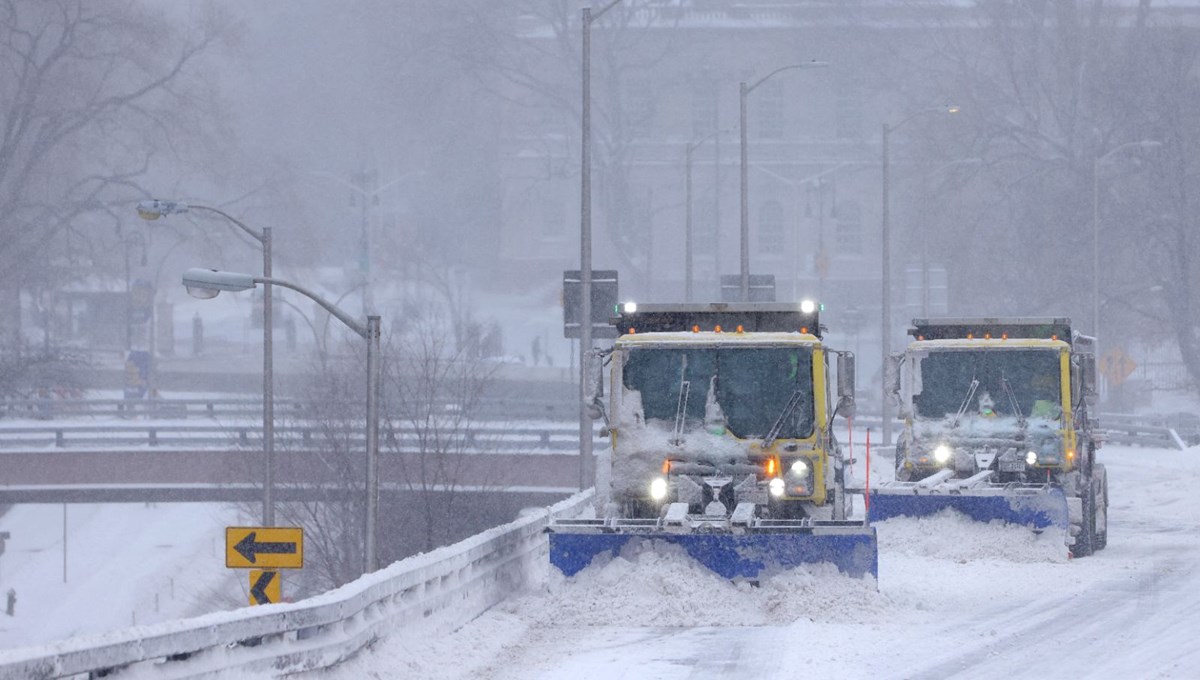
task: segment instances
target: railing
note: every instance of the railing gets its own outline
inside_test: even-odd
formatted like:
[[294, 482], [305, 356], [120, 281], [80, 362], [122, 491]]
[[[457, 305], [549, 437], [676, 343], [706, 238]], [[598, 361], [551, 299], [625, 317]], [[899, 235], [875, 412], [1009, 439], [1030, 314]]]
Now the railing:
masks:
[[[0, 449], [151, 447], [185, 446], [203, 448], [256, 445], [261, 439], [261, 425], [255, 422], [176, 424], [158, 424], [142, 421], [125, 424], [89, 424], [77, 420], [43, 425], [0, 425]], [[577, 426], [551, 422], [534, 426], [507, 427], [501, 423], [477, 424], [456, 433], [449, 445], [468, 450], [511, 451], [547, 450], [552, 451], [571, 451], [578, 443]], [[1100, 415], [1102, 440], [1123, 444], [1184, 448], [1200, 444], [1200, 417], [1184, 413], [1164, 415], [1104, 413]], [[326, 425], [278, 425], [275, 429], [277, 443], [304, 449], [330, 430]], [[420, 430], [397, 422], [383, 430], [386, 443], [402, 449], [416, 442]], [[871, 428], [877, 432], [882, 424], [878, 416], [864, 415], [854, 419], [855, 429]], [[364, 426], [352, 426], [338, 433], [339, 438], [353, 442], [365, 438]], [[896, 420], [893, 431], [899, 432], [904, 424]], [[603, 446], [607, 441], [597, 437], [596, 444]]]
[[410, 557], [340, 588], [294, 604], [270, 605], [59, 641], [40, 646], [0, 651], [0, 680], [41, 680], [85, 674], [110, 677], [141, 671], [157, 677], [183, 678], [229, 671], [281, 675], [332, 666], [348, 658], [379, 637], [415, 629], [428, 636], [448, 633], [473, 619], [527, 583], [548, 559], [544, 530], [549, 518], [574, 516], [591, 501], [590, 489], [537, 513], [426, 554]]
[[[44, 420], [87, 417], [111, 417], [165, 419], [198, 418], [261, 418], [262, 398], [214, 398], [104, 399], [66, 399], [49, 396], [44, 398], [0, 400], [0, 417], [40, 419]], [[578, 403], [536, 398], [483, 398], [473, 406], [472, 417], [487, 419], [535, 419], [568, 421], [578, 416]], [[302, 417], [309, 403], [297, 400], [277, 399], [274, 404], [277, 418]], [[460, 407], [452, 402], [437, 403], [436, 407], [450, 413]]]
[[1142, 414], [1118, 414], [1106, 413], [1099, 416], [1103, 431], [1102, 438], [1106, 441], [1123, 444], [1177, 448], [1182, 450], [1200, 443], [1200, 418], [1190, 414], [1182, 413], [1158, 415]]
[[[43, 425], [0, 426], [0, 450], [58, 448], [111, 449], [121, 447], [178, 447], [215, 448], [235, 446], [256, 446], [261, 441], [262, 427], [256, 423], [158, 425], [150, 423], [104, 425], [100, 424], [58, 423]], [[440, 445], [456, 450], [514, 451], [525, 452], [540, 450], [559, 451], [577, 450], [579, 432], [577, 427], [553, 424], [531, 427], [508, 427], [493, 424], [466, 427], [442, 438]], [[275, 428], [276, 445], [305, 449], [317, 444], [326, 434], [336, 434], [339, 441], [364, 443], [365, 425], [337, 429], [316, 425], [282, 425]], [[418, 440], [426, 431], [399, 423], [383, 427], [382, 437], [385, 444], [404, 450], [418, 445]], [[596, 443], [602, 445], [605, 440], [597, 439]]]

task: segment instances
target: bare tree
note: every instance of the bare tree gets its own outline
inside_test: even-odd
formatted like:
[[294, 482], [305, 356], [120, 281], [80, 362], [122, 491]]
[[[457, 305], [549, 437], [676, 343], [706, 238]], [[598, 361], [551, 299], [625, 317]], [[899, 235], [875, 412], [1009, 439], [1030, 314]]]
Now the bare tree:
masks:
[[[1101, 307], [1109, 347], [1143, 331], [1149, 334], [1170, 328], [1193, 378], [1200, 377], [1200, 345], [1197, 340], [1196, 275], [1190, 263], [1198, 248], [1194, 234], [1198, 94], [1195, 78], [1199, 45], [1175, 10], [1158, 10], [1150, 0], [1132, 6], [1072, 0], [1034, 0], [944, 8], [928, 25], [919, 44], [896, 45], [891, 81], [910, 111], [932, 102], [953, 101], [964, 109], [955, 125], [915, 119], [905, 134], [916, 142], [908, 153], [925, 158], [979, 158], [976, 189], [950, 220], [915, 202], [899, 208], [912, 221], [923, 220], [947, 260], [972, 264], [957, 269], [954, 287], [968, 304], [996, 312], [1047, 313], [1071, 309], [1081, 328], [1095, 327], [1091, 306], [1094, 278], [1098, 277], [1101, 302], [1136, 293], [1143, 313], [1130, 315], [1115, 305]], [[1091, 252], [1099, 244], [1099, 270], [1092, 266]]]
[[[580, 128], [581, 16], [576, 5], [552, 0], [525, 0], [506, 4], [478, 2], [471, 8], [464, 42], [476, 49], [456, 49], [449, 53], [499, 101], [507, 102], [521, 119], [514, 124], [522, 142], [546, 150], [545, 181], [578, 177], [578, 156]], [[681, 10], [652, 3], [629, 1], [616, 6], [593, 26], [593, 156], [598, 212], [609, 226], [600, 232], [610, 238], [613, 251], [623, 269], [640, 273], [647, 281], [651, 264], [646, 239], [653, 197], [646, 195], [635, 179], [633, 164], [636, 143], [655, 114], [653, 84], [640, 78], [665, 63], [679, 47]]]
[[[1141, 199], [1117, 203], [1102, 236], [1115, 250], [1109, 258], [1114, 276], [1125, 272], [1124, 280], [1138, 302], [1129, 307], [1142, 313], [1132, 316], [1131, 325], [1149, 324], [1156, 328], [1170, 329], [1194, 386], [1200, 384], [1200, 276], [1194, 264], [1200, 253], [1200, 239], [1197, 235], [1200, 200], [1200, 83], [1196, 75], [1200, 62], [1200, 42], [1189, 27], [1171, 25], [1151, 27], [1146, 21], [1150, 2], [1144, 2], [1137, 26], [1130, 32], [1127, 86], [1111, 94], [1137, 136], [1162, 143], [1146, 158], [1148, 168], [1139, 181], [1121, 191]], [[1144, 303], [1155, 298], [1155, 289], [1160, 291], [1166, 318], [1154, 318], [1159, 306]]]
[[[296, 408], [280, 411], [276, 434], [276, 475], [278, 494], [276, 513], [281, 525], [303, 527], [305, 539], [305, 567], [295, 578], [301, 593], [320, 593], [353, 580], [361, 574], [364, 557], [363, 537], [365, 512], [364, 384], [362, 359], [347, 345], [338, 357], [316, 357], [306, 378], [302, 381]], [[258, 441], [246, 447], [246, 476], [258, 480], [261, 467], [261, 448]], [[245, 503], [242, 510], [249, 516], [259, 515], [261, 504]]]
[[[409, 519], [412, 535], [419, 538], [417, 549], [426, 551], [461, 535], [470, 527], [478, 527], [480, 504], [473, 502], [486, 490], [499, 490], [508, 482], [505, 467], [487, 453], [493, 449], [494, 439], [479, 432], [482, 399], [494, 377], [495, 365], [485, 362], [476, 343], [455, 342], [451, 321], [428, 304], [415, 320], [394, 324], [389, 347], [388, 398], [388, 429], [384, 438], [390, 452], [400, 463], [401, 484], [410, 492], [420, 516]], [[491, 524], [484, 520], [482, 526], [491, 526], [508, 518], [497, 518]]]
[[[487, 454], [495, 442], [478, 431], [482, 401], [495, 371], [470, 345], [456, 344], [448, 317], [438, 311], [442, 306], [427, 304], [422, 314], [392, 325], [384, 352], [385, 387], [381, 413], [381, 486], [379, 550], [382, 564], [442, 545], [511, 519], [510, 514], [494, 514], [490, 505], [479, 501], [489, 491], [500, 491], [507, 482], [506, 466]], [[282, 496], [298, 496], [277, 506], [278, 515], [284, 523], [305, 528], [306, 565], [297, 582], [305, 592], [320, 592], [357, 578], [362, 569], [365, 502], [364, 384], [365, 356], [360, 342], [347, 342], [335, 356], [318, 356], [301, 391], [301, 408], [283, 417], [277, 431], [277, 477]], [[248, 447], [247, 474], [253, 478], [258, 450]], [[246, 511], [252, 515], [258, 508], [247, 503]]]
[[223, 31], [221, 16], [203, 9], [195, 10], [196, 32], [182, 36], [162, 13], [135, 2], [92, 3], [81, 0], [3, 0], [0, 4], [0, 49], [5, 67], [0, 70], [0, 245], [0, 296], [5, 298], [6, 327], [14, 331], [4, 342], [19, 346], [19, 323], [14, 323], [21, 290], [49, 288], [95, 261], [91, 235], [97, 225], [111, 224], [119, 230], [120, 214], [137, 194], [137, 183], [157, 157], [179, 156], [211, 129], [213, 93], [193, 67]]

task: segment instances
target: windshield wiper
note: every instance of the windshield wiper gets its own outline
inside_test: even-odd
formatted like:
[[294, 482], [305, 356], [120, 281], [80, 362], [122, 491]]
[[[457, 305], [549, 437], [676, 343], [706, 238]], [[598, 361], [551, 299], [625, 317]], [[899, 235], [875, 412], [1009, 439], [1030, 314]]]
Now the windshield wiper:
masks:
[[801, 390], [797, 389], [792, 394], [783, 411], [773, 426], [764, 438], [762, 446], [763, 450], [769, 448], [781, 432], [785, 421], [798, 405], [803, 395]]
[[969, 389], [951, 425], [952, 428], [956, 427], [967, 408], [980, 383], [977, 378], [973, 378], [970, 384]]
[[674, 424], [673, 435], [669, 443], [678, 446], [683, 444], [683, 433], [686, 417], [687, 406], [690, 390], [690, 381], [686, 380], [687, 362], [687, 356], [685, 353], [681, 358], [681, 365], [680, 388]]
[[1001, 383], [1004, 390], [1008, 396], [1013, 411], [1017, 416], [1019, 426], [1024, 427], [1026, 423], [1025, 416], [1021, 410], [1016, 396], [1014, 391], [1006, 377], [1002, 373], [1001, 378]]

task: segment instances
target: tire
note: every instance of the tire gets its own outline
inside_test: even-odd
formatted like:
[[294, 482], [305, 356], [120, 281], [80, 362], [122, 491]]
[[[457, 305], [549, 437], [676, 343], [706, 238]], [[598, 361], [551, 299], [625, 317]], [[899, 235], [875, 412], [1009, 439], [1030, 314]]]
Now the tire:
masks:
[[1081, 495], [1082, 505], [1082, 524], [1071, 550], [1071, 555], [1076, 558], [1090, 556], [1096, 551], [1096, 487], [1094, 479], [1089, 478], [1082, 484], [1085, 488]]
[[1103, 509], [1104, 519], [1102, 524], [1098, 523], [1095, 531], [1093, 545], [1095, 551], [1101, 550], [1105, 548], [1107, 544], [1107, 517], [1109, 505], [1108, 487], [1106, 471], [1103, 465], [1096, 465], [1097, 475], [1096, 485], [1099, 491], [1097, 503], [1097, 510]]

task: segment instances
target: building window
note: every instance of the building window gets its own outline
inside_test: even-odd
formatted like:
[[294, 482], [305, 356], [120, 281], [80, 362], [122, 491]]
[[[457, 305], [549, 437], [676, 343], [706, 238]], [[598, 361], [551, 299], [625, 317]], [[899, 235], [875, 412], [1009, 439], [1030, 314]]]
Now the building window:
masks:
[[759, 254], [781, 254], [784, 247], [784, 228], [783, 209], [777, 201], [771, 200], [763, 203], [759, 212], [758, 248]]
[[863, 253], [861, 208], [856, 201], [843, 201], [837, 203], [836, 232], [836, 240], [837, 254], [845, 256], [859, 256]]
[[750, 100], [747, 104], [754, 112], [755, 137], [765, 139], [781, 139], [783, 135], [783, 97], [781, 83], [769, 81], [762, 84], [749, 96]]

